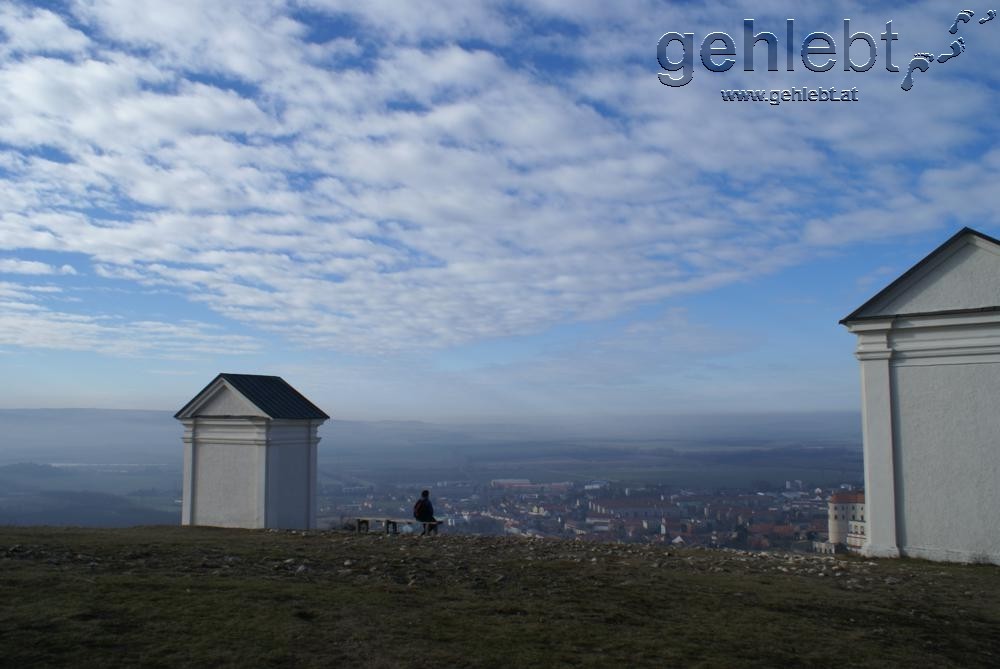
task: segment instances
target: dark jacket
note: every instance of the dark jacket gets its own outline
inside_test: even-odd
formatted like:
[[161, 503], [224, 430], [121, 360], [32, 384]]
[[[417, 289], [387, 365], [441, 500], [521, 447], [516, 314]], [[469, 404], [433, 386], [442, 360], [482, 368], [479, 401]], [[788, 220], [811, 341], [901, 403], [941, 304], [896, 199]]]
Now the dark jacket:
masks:
[[433, 506], [428, 498], [420, 498], [415, 504], [413, 514], [415, 519], [422, 522], [431, 522], [435, 520]]

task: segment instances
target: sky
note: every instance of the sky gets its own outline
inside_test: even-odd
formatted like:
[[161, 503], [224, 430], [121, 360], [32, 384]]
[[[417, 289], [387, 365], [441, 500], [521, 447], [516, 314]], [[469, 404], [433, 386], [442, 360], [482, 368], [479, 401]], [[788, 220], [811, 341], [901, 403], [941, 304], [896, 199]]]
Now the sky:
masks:
[[[68, 407], [177, 409], [220, 372], [280, 374], [335, 418], [451, 421], [685, 413], [847, 410], [861, 406], [853, 337], [837, 322], [963, 226], [998, 233], [1000, 23], [976, 3], [776, 2], [622, 2], [538, 0], [424, 2], [68, 0], [0, 3], [0, 408]], [[721, 90], [805, 88], [855, 92], [856, 101], [725, 102]], [[657, 55], [661, 35], [692, 33], [690, 84], [663, 86]], [[873, 36], [876, 52], [871, 70], [844, 71], [843, 21]], [[701, 41], [713, 31], [730, 34], [736, 47], [731, 70], [712, 72], [700, 62]], [[798, 58], [806, 34], [828, 32], [835, 42], [833, 68], [813, 73]], [[756, 45], [752, 72], [743, 51], [745, 18], [776, 35], [778, 71], [768, 71], [767, 43]], [[914, 53], [947, 54], [958, 54], [915, 72], [908, 92], [900, 87]], [[863, 67], [871, 50], [862, 38], [852, 42], [851, 61]], [[684, 61], [684, 43], [673, 40], [662, 53], [671, 63]], [[976, 14], [949, 34], [958, 11], [971, 7]], [[879, 40], [889, 20], [898, 40]]]

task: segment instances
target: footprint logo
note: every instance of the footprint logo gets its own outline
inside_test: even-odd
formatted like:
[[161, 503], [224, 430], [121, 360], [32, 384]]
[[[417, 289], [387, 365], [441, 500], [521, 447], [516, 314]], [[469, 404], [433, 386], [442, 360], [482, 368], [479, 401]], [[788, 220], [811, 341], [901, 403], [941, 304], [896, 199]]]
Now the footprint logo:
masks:
[[917, 53], [910, 63], [908, 69], [906, 76], [901, 84], [901, 88], [905, 91], [909, 91], [913, 85], [913, 74], [915, 70], [926, 72], [931, 64], [935, 59], [935, 55], [928, 53]]
[[[949, 45], [952, 52], [941, 54], [936, 57], [932, 54], [923, 52], [916, 53], [909, 65], [906, 75], [901, 83], [901, 88], [905, 91], [911, 90], [914, 82], [914, 75], [915, 71], [926, 72], [932, 62], [944, 63], [964, 53], [966, 49], [966, 41], [964, 37], [959, 37]], [[953, 36], [958, 32], [960, 24], [970, 22], [975, 15], [974, 11], [970, 9], [964, 9], [958, 13], [949, 31]], [[987, 11], [986, 16], [979, 19], [978, 24], [984, 24], [997, 18], [998, 12], [992, 9]]]
[[955, 18], [955, 21], [948, 30], [952, 35], [958, 32], [958, 26], [959, 22], [964, 23], [968, 23], [976, 13], [970, 9], [962, 9]]
[[942, 54], [937, 58], [937, 62], [943, 63], [950, 59], [959, 55], [965, 51], [966, 47], [964, 38], [960, 37], [949, 46], [951, 46], [952, 52], [948, 54]]
[[959, 27], [959, 23], [968, 23], [975, 14], [974, 10], [961, 10], [956, 17], [955, 21], [949, 30], [949, 34], [956, 34]]

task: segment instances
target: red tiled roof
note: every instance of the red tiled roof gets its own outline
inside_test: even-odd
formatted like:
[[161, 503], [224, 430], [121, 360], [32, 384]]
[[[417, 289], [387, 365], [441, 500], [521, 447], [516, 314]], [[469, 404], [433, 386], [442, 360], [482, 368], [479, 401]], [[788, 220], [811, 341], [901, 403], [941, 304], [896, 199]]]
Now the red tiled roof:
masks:
[[835, 493], [831, 496], [830, 501], [836, 504], [848, 504], [865, 503], [865, 493], [862, 491], [858, 492], [852, 491], [850, 492], [839, 492]]

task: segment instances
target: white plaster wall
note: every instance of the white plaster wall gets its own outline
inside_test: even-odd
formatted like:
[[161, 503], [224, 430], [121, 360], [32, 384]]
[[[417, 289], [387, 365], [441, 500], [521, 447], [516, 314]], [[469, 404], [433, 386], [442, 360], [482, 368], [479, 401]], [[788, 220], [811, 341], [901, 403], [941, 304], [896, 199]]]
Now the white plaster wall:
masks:
[[892, 367], [895, 479], [898, 542], [902, 553], [916, 557], [961, 561], [987, 559], [1000, 565], [1000, 362], [983, 362], [976, 364], [934, 364], [896, 365]]
[[259, 517], [259, 504], [258, 465], [260, 448], [256, 445], [233, 443], [215, 443], [195, 440], [195, 472], [193, 522], [198, 525], [253, 528], [263, 526]]
[[310, 450], [308, 442], [300, 438], [300, 443], [272, 445], [267, 448], [267, 527], [274, 527], [286, 529], [307, 529], [309, 525], [311, 487], [309, 483], [310, 470], [309, 461]]
[[313, 430], [310, 430], [310, 421], [299, 421], [273, 420], [268, 433], [270, 443], [275, 444], [286, 444], [290, 443], [299, 444], [307, 442], [311, 438]]
[[223, 383], [219, 391], [214, 395], [202, 406], [198, 408], [198, 416], [267, 416], [260, 409]]
[[317, 429], [319, 422], [274, 420], [270, 425], [268, 436], [269, 441], [268, 460], [268, 500], [267, 521], [268, 527], [295, 528], [310, 528], [315, 526], [317, 471], [316, 459], [319, 440]]
[[910, 287], [869, 310], [874, 313], [897, 314], [976, 308], [996, 305], [1000, 294], [1000, 257], [993, 245], [974, 238], [970, 238], [923, 275]]
[[888, 331], [894, 322], [890, 319], [850, 325], [851, 329], [859, 335], [856, 354], [861, 364], [862, 398], [862, 418], [865, 472], [865, 493], [868, 529], [862, 553], [875, 557], [898, 557], [895, 510], [896, 506], [893, 448], [891, 381], [889, 361], [894, 352], [889, 348]]
[[263, 445], [267, 436], [267, 423], [266, 419], [246, 418], [226, 418], [198, 417], [197, 421], [195, 439], [201, 442], [233, 443]]
[[315, 526], [318, 426], [323, 421], [275, 420], [253, 417], [235, 418], [210, 415], [184, 419], [185, 468], [182, 524], [253, 528], [269, 527], [305, 529]]

